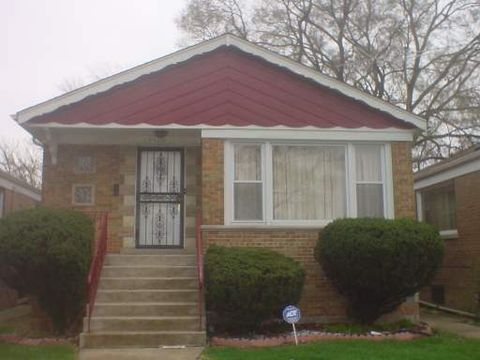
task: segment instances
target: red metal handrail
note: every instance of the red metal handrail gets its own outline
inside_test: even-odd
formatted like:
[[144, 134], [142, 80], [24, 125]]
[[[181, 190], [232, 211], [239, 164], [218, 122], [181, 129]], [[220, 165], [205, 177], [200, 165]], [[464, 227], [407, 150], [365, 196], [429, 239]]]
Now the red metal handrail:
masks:
[[196, 215], [196, 249], [198, 284], [198, 301], [199, 323], [199, 329], [202, 330], [203, 326], [203, 315], [204, 283], [204, 275], [203, 271], [204, 267], [203, 250], [203, 242], [201, 228], [201, 214], [199, 210]]
[[88, 301], [87, 310], [88, 332], [90, 332], [90, 322], [93, 309], [94, 308], [96, 295], [101, 272], [103, 265], [107, 249], [108, 227], [108, 212], [95, 214], [94, 218], [95, 224], [95, 240], [93, 248], [93, 258], [90, 267], [87, 283], [87, 287]]

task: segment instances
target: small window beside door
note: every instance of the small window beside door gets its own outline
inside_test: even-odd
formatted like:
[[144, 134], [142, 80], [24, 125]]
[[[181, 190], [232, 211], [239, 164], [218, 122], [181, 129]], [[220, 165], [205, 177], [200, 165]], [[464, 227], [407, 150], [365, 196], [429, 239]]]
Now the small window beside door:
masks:
[[94, 155], [90, 154], [80, 154], [75, 157], [74, 162], [74, 173], [79, 174], [90, 174], [95, 173], [96, 166], [95, 165], [95, 159]]
[[82, 206], [90, 206], [95, 204], [95, 198], [94, 194], [95, 190], [95, 186], [91, 184], [74, 184], [72, 188], [72, 204]]

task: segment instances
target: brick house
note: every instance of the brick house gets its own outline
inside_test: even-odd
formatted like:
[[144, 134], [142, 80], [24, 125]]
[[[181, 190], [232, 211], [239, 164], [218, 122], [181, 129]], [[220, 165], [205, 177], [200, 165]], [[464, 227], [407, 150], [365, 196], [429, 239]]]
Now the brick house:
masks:
[[34, 207], [41, 202], [41, 195], [40, 190], [13, 176], [5, 172], [0, 170], [0, 218], [1, 218], [11, 212], [18, 210]]
[[[0, 219], [12, 212], [37, 206], [41, 201], [41, 195], [40, 190], [17, 178], [5, 172], [0, 170]], [[16, 305], [18, 292], [10, 288], [0, 279], [0, 310]]]
[[[195, 252], [195, 215], [201, 211], [201, 231], [204, 247], [213, 244], [268, 247], [299, 260], [306, 269], [307, 279], [300, 305], [306, 318], [324, 321], [345, 320], [345, 303], [325, 277], [313, 257], [313, 249], [323, 225], [338, 217], [376, 216], [390, 218], [415, 217], [415, 208], [411, 162], [411, 143], [416, 132], [426, 127], [423, 119], [286, 58], [230, 35], [224, 35], [131, 69], [19, 112], [14, 118], [44, 144], [43, 201], [45, 205], [89, 211], [107, 210], [110, 214], [108, 247], [110, 259], [118, 264], [122, 255], [133, 263], [132, 254], [191, 254]], [[102, 272], [121, 282], [126, 270], [111, 266], [109, 261]], [[418, 314], [417, 304], [411, 300], [399, 310], [414, 319]], [[101, 346], [87, 337], [85, 346]]]
[[415, 174], [415, 186], [417, 202], [417, 215], [419, 220], [423, 220], [436, 226], [445, 240], [445, 255], [443, 265], [430, 287], [421, 292], [421, 300], [468, 312], [475, 312], [479, 310], [480, 302], [480, 146], [477, 145], [450, 158], [420, 171]]

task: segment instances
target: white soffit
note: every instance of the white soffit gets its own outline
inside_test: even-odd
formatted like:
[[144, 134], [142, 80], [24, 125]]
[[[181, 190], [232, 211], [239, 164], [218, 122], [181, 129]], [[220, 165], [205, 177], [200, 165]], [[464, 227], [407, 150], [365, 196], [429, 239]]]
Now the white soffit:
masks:
[[251, 128], [243, 129], [203, 129], [201, 134], [202, 138], [244, 139], [297, 140], [354, 141], [413, 141], [413, 132], [408, 130], [402, 130], [394, 128], [380, 130], [362, 127], [363, 128], [348, 129], [342, 128], [320, 129], [312, 127], [297, 129], [276, 129], [278, 128], [266, 129]]
[[437, 173], [428, 177], [423, 178], [414, 182], [414, 189], [418, 190], [437, 184], [471, 173], [478, 171], [480, 171], [480, 160], [478, 158], [474, 160], [448, 169], [442, 172]]
[[344, 83], [323, 74], [297, 62], [241, 39], [230, 34], [226, 34], [211, 40], [206, 41], [125, 71], [80, 88], [47, 101], [23, 110], [12, 116], [16, 120], [21, 124], [33, 118], [53, 111], [63, 106], [78, 102], [89, 96], [106, 91], [115, 86], [133, 81], [141, 76], [161, 70], [171, 65], [183, 62], [195, 56], [210, 52], [223, 46], [232, 46], [252, 55], [257, 56], [272, 64], [280, 66], [316, 82], [321, 85], [339, 92], [348, 97], [362, 102], [371, 107], [389, 114], [398, 119], [414, 125], [423, 130], [426, 126], [426, 121], [422, 118]]

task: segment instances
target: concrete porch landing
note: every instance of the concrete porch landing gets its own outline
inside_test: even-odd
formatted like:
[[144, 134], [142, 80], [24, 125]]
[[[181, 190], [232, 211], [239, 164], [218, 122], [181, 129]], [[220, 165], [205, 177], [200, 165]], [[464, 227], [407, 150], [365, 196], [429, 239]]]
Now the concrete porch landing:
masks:
[[203, 347], [189, 347], [185, 348], [171, 349], [151, 348], [135, 349], [131, 348], [119, 349], [81, 349], [79, 355], [79, 360], [194, 360], [199, 359], [200, 355], [203, 350]]

